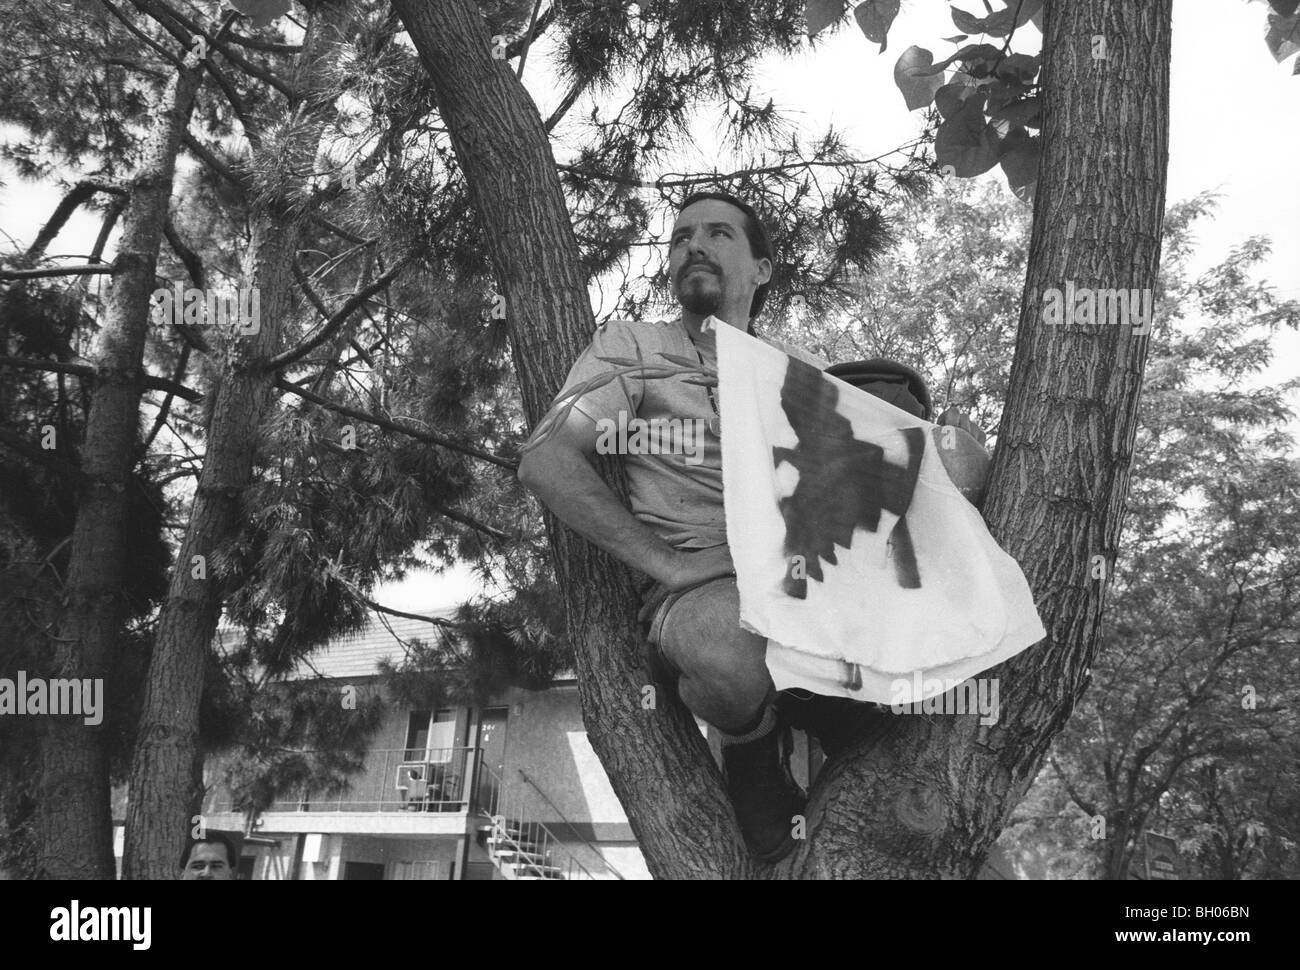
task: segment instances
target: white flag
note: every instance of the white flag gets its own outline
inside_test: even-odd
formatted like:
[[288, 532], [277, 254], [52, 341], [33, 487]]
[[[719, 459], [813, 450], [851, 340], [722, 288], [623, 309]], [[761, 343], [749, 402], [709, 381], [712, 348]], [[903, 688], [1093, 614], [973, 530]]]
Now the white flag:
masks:
[[952, 483], [936, 450], [943, 430], [724, 324], [717, 326], [723, 477], [727, 535], [737, 573], [741, 626], [768, 638], [767, 663], [777, 689], [801, 687], [819, 694], [892, 704], [914, 702], [939, 694], [1027, 648], [1046, 636], [1021, 568], [994, 542], [980, 515]]

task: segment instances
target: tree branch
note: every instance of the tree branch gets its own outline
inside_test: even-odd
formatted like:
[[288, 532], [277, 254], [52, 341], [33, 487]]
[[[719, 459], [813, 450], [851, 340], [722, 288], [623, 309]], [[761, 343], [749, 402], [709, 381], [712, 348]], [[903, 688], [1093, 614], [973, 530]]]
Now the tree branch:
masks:
[[34, 262], [40, 259], [51, 241], [56, 237], [73, 213], [78, 208], [96, 193], [101, 191], [123, 196], [127, 195], [127, 189], [115, 180], [83, 179], [76, 184], [59, 203], [24, 255], [29, 262]]
[[113, 273], [115, 266], [111, 263], [106, 264], [102, 263], [27, 270], [0, 270], [0, 280], [15, 280], [80, 275], [109, 274]]
[[164, 47], [140, 29], [128, 18], [109, 0], [99, 0], [110, 12], [110, 13], [124, 25], [128, 31], [144, 43], [164, 60], [177, 70], [184, 70], [183, 60], [173, 52]]
[[387, 271], [366, 286], [352, 294], [335, 313], [328, 317], [325, 324], [315, 335], [296, 346], [272, 358], [265, 366], [270, 370], [280, 370], [305, 356], [317, 347], [331, 339], [352, 313], [361, 306], [372, 296], [387, 286], [417, 255], [418, 250], [412, 249]]
[[193, 250], [186, 245], [177, 232], [169, 215], [164, 224], [164, 235], [169, 245], [185, 267], [195, 287], [205, 290], [206, 284], [206, 276], [202, 260]]
[[282, 377], [277, 378], [275, 386], [334, 412], [398, 433], [492, 463], [513, 472], [517, 471], [517, 463], [457, 442], [444, 436], [407, 425], [367, 412], [336, 403], [297, 386]]
[[229, 34], [229, 39], [233, 42], [252, 49], [270, 53], [293, 54], [299, 53], [302, 49], [301, 45], [280, 44], [251, 38], [237, 33], [232, 30]]
[[207, 40], [211, 47], [221, 52], [227, 59], [249, 75], [262, 81], [279, 91], [292, 102], [297, 98], [297, 93], [286, 83], [269, 70], [248, 60], [225, 45], [222, 34], [229, 31], [219, 31], [217, 36], [209, 34], [201, 25], [170, 6], [162, 0], [144, 0], [148, 3], [154, 3], [163, 9], [180, 24], [193, 34], [201, 35]]
[[[63, 361], [39, 360], [0, 356], [0, 366], [9, 366], [22, 369], [73, 374], [95, 381], [97, 375], [96, 370], [92, 364]], [[140, 376], [144, 388], [166, 391], [195, 403], [203, 400], [203, 394], [173, 381], [144, 373]]]
[[249, 183], [247, 179], [237, 174], [211, 151], [202, 145], [187, 130], [182, 137], [182, 144], [213, 171], [222, 177], [242, 194], [246, 194], [249, 188]]
[[874, 164], [892, 155], [911, 150], [923, 143], [921, 138], [872, 158], [835, 161], [810, 160], [738, 170], [730, 173], [717, 173], [693, 175], [684, 175], [679, 178], [668, 178], [679, 173], [669, 173], [653, 181], [648, 181], [615, 174], [593, 171], [563, 163], [556, 164], [558, 170], [582, 177], [635, 187], [650, 188], [686, 187], [701, 184], [730, 181], [748, 176], [780, 173], [821, 167], [840, 168]]

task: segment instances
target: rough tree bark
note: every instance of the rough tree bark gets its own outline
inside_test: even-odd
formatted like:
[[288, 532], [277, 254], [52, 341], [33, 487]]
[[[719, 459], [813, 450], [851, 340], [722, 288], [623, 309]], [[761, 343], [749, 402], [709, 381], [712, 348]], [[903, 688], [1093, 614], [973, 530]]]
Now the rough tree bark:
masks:
[[[54, 677], [101, 679], [113, 663], [125, 613], [119, 584], [125, 571], [125, 522], [130, 476], [136, 452], [144, 345], [150, 317], [156, 265], [172, 189], [176, 157], [201, 80], [201, 65], [175, 73], [158, 102], [157, 122], [148, 135], [139, 171], [129, 186], [129, 196], [103, 325], [90, 352], [96, 371], [81, 463], [86, 479], [79, 502], [70, 555], [63, 616], [54, 650]], [[36, 829], [39, 843], [36, 874], [42, 878], [114, 878], [108, 759], [105, 743], [110, 725], [108, 716], [98, 727], [86, 726], [78, 716], [51, 718], [42, 745]]]
[[[586, 727], [656, 877], [972, 877], [1030, 782], [1086, 684], [1107, 583], [1091, 579], [1094, 555], [1115, 566], [1147, 340], [1126, 326], [1050, 327], [1043, 322], [1038, 294], [1073, 279], [1080, 287], [1155, 288], [1166, 185], [1170, 1], [1078, 0], [1049, 6], [1045, 22], [1043, 154], [1020, 327], [985, 516], [995, 537], [1023, 566], [1049, 634], [1047, 640], [987, 675], [1000, 677], [1001, 719], [983, 727], [976, 716], [899, 716], [879, 738], [824, 769], [810, 794], [807, 841], [777, 868], [755, 867], [743, 850], [714, 764], [682, 705], [661, 696], [657, 711], [641, 710], [640, 689], [648, 680], [637, 658], [629, 572], [548, 517], [547, 526], [569, 617]], [[528, 417], [536, 423], [594, 324], [550, 147], [533, 103], [504, 61], [491, 59], [487, 32], [471, 0], [393, 0], [435, 84], [439, 105], [489, 239], [499, 283], [506, 295], [513, 352]], [[1093, 60], [1095, 36], [1106, 41], [1106, 58]]]
[[[260, 426], [272, 404], [276, 372], [266, 364], [279, 351], [294, 305], [292, 271], [307, 214], [272, 198], [258, 207], [244, 263], [242, 285], [259, 289], [260, 325], [256, 333], [212, 342], [221, 350], [204, 460], [187, 529], [158, 622], [132, 764], [123, 865], [123, 879], [176, 879], [178, 858], [200, 810], [202, 795], [202, 754], [198, 742], [198, 714], [207, 655], [215, 633], [225, 592], [214, 567], [214, 555], [237, 534], [245, 514], [241, 499], [251, 479]], [[323, 128], [333, 114], [332, 105], [318, 101], [329, 67], [328, 46], [340, 42], [349, 16], [345, 0], [321, 0], [309, 6], [310, 18], [291, 84], [299, 99], [287, 109], [305, 113], [281, 161], [296, 171], [312, 171]], [[207, 576], [198, 579], [192, 566], [196, 556], [204, 556]]]

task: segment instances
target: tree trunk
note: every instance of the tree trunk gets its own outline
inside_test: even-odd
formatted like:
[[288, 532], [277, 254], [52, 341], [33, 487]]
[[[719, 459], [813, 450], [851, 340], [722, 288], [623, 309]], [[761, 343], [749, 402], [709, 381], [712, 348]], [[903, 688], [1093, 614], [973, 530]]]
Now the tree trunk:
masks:
[[[215, 633], [225, 592], [214, 559], [237, 534], [246, 515], [241, 499], [250, 481], [262, 423], [272, 405], [276, 374], [265, 365], [278, 351], [294, 306], [292, 269], [306, 215], [270, 201], [256, 214], [243, 272], [243, 286], [257, 288], [261, 300], [258, 332], [224, 341], [208, 431], [206, 453], [187, 530], [159, 619], [132, 764], [122, 878], [171, 879], [178, 876], [177, 860], [192, 829], [200, 823], [203, 753], [199, 746], [198, 725], [206, 659]], [[296, 171], [310, 171], [332, 106], [314, 103], [329, 68], [328, 45], [339, 42], [348, 14], [345, 0], [314, 3], [293, 86], [310, 112], [288, 146], [291, 158], [281, 162]], [[201, 555], [204, 576], [193, 565]]]
[[[509, 334], [526, 413], [534, 424], [545, 411], [579, 352], [590, 341], [595, 325], [576, 242], [549, 143], [535, 105], [505, 60], [495, 60], [481, 15], [470, 0], [447, 0], [434, 4], [411, 0], [393, 2], [430, 74], [443, 120], [447, 126], [490, 248], [499, 289], [506, 297]], [[691, 716], [679, 702], [661, 694], [654, 710], [642, 709], [642, 686], [651, 682], [640, 661], [631, 573], [620, 563], [547, 516], [547, 525], [559, 582], [565, 596], [569, 636], [574, 648], [584, 720], [591, 741], [630, 820], [652, 873], [657, 877], [741, 876], [751, 866], [715, 765]], [[606, 461], [604, 475], [627, 499], [617, 463]]]
[[[1025, 570], [1049, 638], [999, 669], [1001, 710], [997, 724], [981, 727], [977, 717], [899, 716], [876, 745], [838, 760], [820, 775], [809, 799], [807, 840], [774, 871], [756, 868], [743, 849], [716, 768], [684, 707], [661, 694], [655, 711], [641, 709], [641, 686], [649, 681], [639, 663], [629, 572], [548, 517], [548, 530], [567, 609], [586, 726], [655, 877], [774, 875], [781, 878], [972, 877], [1030, 782], [1086, 684], [1102, 609], [1105, 582], [1091, 579], [1094, 555], [1113, 571], [1126, 492], [1146, 342], [1127, 326], [1051, 327], [1043, 322], [1038, 294], [1073, 279], [1079, 287], [1154, 288], [1159, 259], [1167, 145], [1170, 0], [1131, 5], [1118, 0], [1079, 0], [1049, 6], [1045, 28], [1043, 158], [1016, 353], [984, 515], [994, 535]], [[512, 347], [528, 416], [535, 424], [594, 328], [552, 154], [535, 107], [504, 61], [491, 59], [484, 23], [469, 0], [393, 0], [427, 68], [489, 242], [500, 286], [506, 295]], [[1107, 57], [1094, 61], [1091, 38], [1104, 37]]]
[[[102, 679], [115, 660], [117, 641], [125, 617], [120, 582], [128, 566], [124, 556], [126, 511], [137, 438], [144, 347], [150, 320], [157, 259], [172, 190], [176, 156], [201, 79], [202, 67], [181, 70], [173, 76], [158, 105], [158, 121], [148, 136], [139, 172], [131, 187], [104, 324], [96, 337], [91, 357], [97, 369], [81, 462], [87, 481], [81, 493], [71, 547], [64, 612], [55, 649], [55, 677]], [[39, 840], [37, 872], [41, 878], [114, 878], [107, 738], [111, 729], [108, 715], [98, 727], [87, 726], [79, 716], [51, 718], [42, 744], [36, 832]]]
[[[1107, 579], [1115, 567], [1147, 341], [1127, 326], [1054, 327], [1044, 323], [1039, 295], [1072, 279], [1079, 287], [1154, 288], [1159, 264], [1167, 157], [1170, 0], [1131, 5], [1118, 0], [1087, 0], [1048, 5], [1043, 54], [1043, 150], [1018, 338], [984, 515], [995, 538], [1023, 566], [1049, 637], [987, 675], [999, 677], [1001, 715], [995, 726], [980, 726], [976, 717], [901, 717], [881, 746], [826, 773], [809, 806], [813, 834], [785, 869], [796, 876], [865, 876], [973, 877], [1086, 686], [1102, 611], [1106, 579], [1093, 580], [1093, 557], [1102, 556]], [[1105, 38], [1107, 58], [1093, 61], [1093, 37]]]

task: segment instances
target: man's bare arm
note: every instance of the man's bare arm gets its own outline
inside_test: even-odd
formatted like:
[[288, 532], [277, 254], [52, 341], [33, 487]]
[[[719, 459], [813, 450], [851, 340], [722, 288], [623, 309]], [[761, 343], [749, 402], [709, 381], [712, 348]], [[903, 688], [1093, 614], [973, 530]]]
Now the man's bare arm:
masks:
[[563, 424], [540, 445], [524, 454], [517, 473], [521, 483], [538, 497], [560, 520], [614, 557], [673, 589], [733, 570], [726, 546], [697, 553], [679, 553], [627, 510], [601, 478], [593, 466], [598, 431], [596, 423], [574, 407]]

